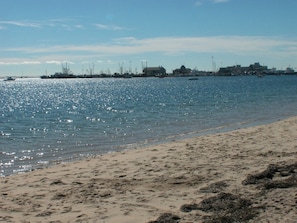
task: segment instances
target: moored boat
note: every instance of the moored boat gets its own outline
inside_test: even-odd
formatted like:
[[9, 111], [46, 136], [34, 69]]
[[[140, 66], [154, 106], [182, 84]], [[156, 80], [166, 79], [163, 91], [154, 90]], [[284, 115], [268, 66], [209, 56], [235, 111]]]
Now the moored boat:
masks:
[[3, 80], [5, 81], [15, 81], [15, 78], [11, 77], [7, 77], [7, 78]]

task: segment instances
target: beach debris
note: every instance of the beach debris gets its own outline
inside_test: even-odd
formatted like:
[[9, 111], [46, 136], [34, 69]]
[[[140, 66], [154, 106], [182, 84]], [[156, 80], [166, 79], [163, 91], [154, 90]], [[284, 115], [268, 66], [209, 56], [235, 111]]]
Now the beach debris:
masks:
[[297, 187], [297, 163], [289, 164], [283, 163], [279, 163], [281, 164], [270, 164], [267, 168], [267, 169], [257, 174], [249, 175], [242, 183], [243, 185], [256, 184], [263, 188], [263, 189], [284, 188]]
[[66, 196], [67, 195], [62, 193], [59, 193], [55, 194], [52, 198], [52, 200], [60, 200], [65, 198]]
[[51, 211], [44, 211], [36, 215], [36, 217], [44, 217], [52, 215], [54, 213]]
[[221, 193], [216, 196], [210, 197], [206, 199], [203, 200], [199, 205], [198, 209], [207, 212], [212, 212], [229, 210], [233, 210], [245, 208], [249, 207], [252, 203], [248, 200], [246, 199], [242, 199], [240, 196], [231, 194], [232, 193]]
[[215, 196], [207, 198], [202, 201], [198, 204], [190, 204], [181, 206], [181, 211], [185, 212], [189, 212], [193, 210], [200, 210], [208, 213], [212, 211], [212, 215], [204, 216], [204, 223], [217, 223], [246, 222], [252, 219], [258, 215], [257, 209], [254, 207], [252, 207], [252, 202], [249, 200], [241, 198], [240, 196], [222, 192]]
[[83, 183], [78, 181], [74, 181], [73, 180], [72, 185], [82, 185]]
[[0, 216], [0, 221], [7, 222], [13, 222], [10, 220], [14, 218], [11, 216]]
[[286, 179], [282, 180], [275, 181], [271, 182], [269, 182], [264, 185], [265, 189], [282, 188], [284, 188], [297, 187], [297, 175], [295, 174]]
[[225, 181], [219, 181], [214, 183], [213, 183], [208, 186], [201, 188], [200, 191], [204, 193], [218, 193], [222, 192], [223, 189], [229, 186], [228, 185]]
[[62, 181], [63, 180], [57, 179], [59, 180], [54, 180], [54, 181], [49, 184], [51, 185], [65, 185], [67, 184]]
[[185, 204], [181, 206], [180, 210], [183, 212], [190, 212], [194, 210], [198, 210], [198, 208], [199, 208], [197, 204], [193, 203], [194, 204]]
[[161, 215], [160, 215], [158, 219], [157, 220], [148, 222], [149, 223], [178, 223], [180, 221], [180, 217], [177, 216], [170, 213], [165, 213]]
[[252, 207], [252, 203], [250, 200], [244, 199], [239, 196], [228, 193], [221, 193], [216, 196], [208, 198], [202, 201], [199, 205], [199, 209], [206, 212], [213, 212], [213, 215], [206, 217], [205, 222], [208, 223], [217, 223], [246, 222], [252, 219], [258, 215], [256, 208]]

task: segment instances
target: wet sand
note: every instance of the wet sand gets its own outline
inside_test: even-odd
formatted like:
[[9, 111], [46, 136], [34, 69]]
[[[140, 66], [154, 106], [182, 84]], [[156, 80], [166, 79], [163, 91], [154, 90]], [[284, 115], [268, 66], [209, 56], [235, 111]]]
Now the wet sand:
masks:
[[269, 124], [228, 132], [196, 137], [143, 148], [99, 156], [85, 160], [61, 164], [27, 173], [0, 178], [0, 222], [57, 222], [144, 223], [179, 222], [183, 223], [202, 222], [297, 222], [297, 116]]

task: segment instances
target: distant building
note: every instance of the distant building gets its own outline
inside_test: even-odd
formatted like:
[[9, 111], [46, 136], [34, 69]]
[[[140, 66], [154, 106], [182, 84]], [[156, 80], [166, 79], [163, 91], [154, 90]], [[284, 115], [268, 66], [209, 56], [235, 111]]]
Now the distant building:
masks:
[[226, 76], [230, 76], [237, 75], [242, 72], [242, 67], [239, 65], [235, 65], [237, 66], [232, 66], [224, 67], [220, 68], [217, 74], [217, 75]]
[[250, 71], [258, 73], [262, 73], [267, 72], [268, 68], [267, 66], [263, 66], [259, 64], [261, 63], [255, 63], [249, 66], [250, 70]]
[[292, 68], [288, 67], [288, 69], [287, 67], [285, 73], [288, 74], [296, 74], [295, 70]]
[[245, 75], [256, 75], [266, 73], [268, 72], [268, 68], [269, 67], [260, 65], [260, 63], [254, 63], [247, 67], [241, 67], [241, 65], [230, 66], [226, 67], [220, 68], [217, 74], [217, 75], [226, 76]]
[[164, 67], [160, 66], [158, 67], [147, 67], [143, 69], [143, 72], [144, 76], [148, 76], [146, 77], [153, 76], [165, 76], [166, 74], [166, 69]]
[[189, 74], [193, 71], [191, 69], [187, 68], [183, 65], [178, 69], [173, 70], [173, 75], [184, 75]]

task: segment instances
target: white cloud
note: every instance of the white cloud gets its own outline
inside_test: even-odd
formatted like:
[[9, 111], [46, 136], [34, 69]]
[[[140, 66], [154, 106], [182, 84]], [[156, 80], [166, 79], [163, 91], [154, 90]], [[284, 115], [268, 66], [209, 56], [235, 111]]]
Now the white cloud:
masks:
[[22, 27], [40, 28], [41, 28], [41, 24], [32, 22], [24, 21], [0, 21], [0, 24], [8, 25], [12, 25]]
[[[61, 28], [66, 30], [71, 31], [78, 29], [82, 29], [87, 28], [88, 25], [84, 25], [79, 21], [75, 19], [67, 18], [61, 18], [57, 19], [52, 19], [41, 21], [33, 21], [25, 20], [21, 21], [15, 20], [9, 20], [5, 21], [5, 20], [0, 21], [0, 30], [6, 29], [7, 27], [12, 26], [18, 27], [37, 28]], [[103, 24], [97, 23], [99, 24], [89, 24], [91, 27], [103, 30], [115, 31], [128, 30], [132, 30], [130, 29], [122, 26], [112, 25]]]
[[26, 65], [39, 64], [41, 64], [41, 62], [37, 61], [24, 61], [20, 64]]
[[[211, 2], [215, 4], [222, 3], [230, 2], [232, 0], [208, 0]], [[195, 4], [194, 2], [195, 6], [199, 7], [203, 5], [205, 0], [204, 1], [202, 0], [196, 0]]]
[[[140, 39], [130, 37], [115, 39], [113, 42], [109, 43], [93, 45], [60, 45], [45, 47], [28, 47], [20, 48], [2, 49], [2, 52], [8, 51], [17, 53], [18, 54], [26, 55], [41, 58], [46, 55], [46, 63], [60, 63], [64, 60], [63, 58], [68, 58], [73, 61], [97, 61], [98, 56], [120, 56], [153, 53], [157, 53], [167, 55], [179, 55], [185, 53], [214, 53], [255, 56], [289, 54], [293, 56], [297, 56], [297, 41], [293, 40], [283, 39], [275, 37], [269, 37], [235, 36], [214, 36], [212, 37], [167, 37]], [[58, 58], [58, 62], [55, 59], [51, 60], [50, 58]]]
[[63, 63], [72, 64], [76, 64], [74, 62], [65, 60], [66, 61], [61, 62]]
[[0, 29], [3, 29], [7, 27], [8, 26], [25, 27], [30, 28], [58, 28], [60, 27], [67, 30], [83, 29], [84, 27], [85, 26], [79, 23], [76, 23], [70, 19], [49, 19], [51, 20], [41, 21], [26, 21], [28, 20], [20, 21], [11, 21], [13, 20], [7, 21], [0, 21]]
[[108, 30], [116, 31], [123, 30], [127, 30], [127, 28], [113, 25], [97, 24], [94, 25], [99, 29]]
[[0, 59], [0, 65], [37, 65], [42, 63], [39, 61], [28, 60], [23, 58], [6, 58], [4, 59]]
[[58, 65], [62, 64], [62, 61], [47, 61], [44, 63], [49, 64], [54, 64]]
[[212, 0], [213, 3], [222, 3], [229, 2], [231, 0]]

